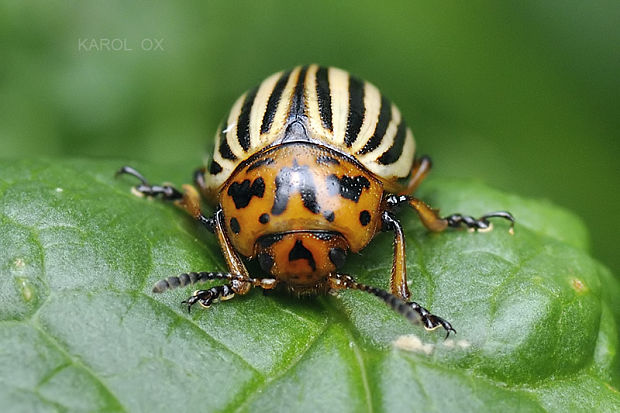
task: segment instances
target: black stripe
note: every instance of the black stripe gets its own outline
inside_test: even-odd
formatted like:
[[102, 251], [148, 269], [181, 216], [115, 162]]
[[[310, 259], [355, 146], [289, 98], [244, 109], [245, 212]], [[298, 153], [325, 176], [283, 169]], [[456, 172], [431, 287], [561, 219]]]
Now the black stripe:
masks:
[[[220, 132], [220, 138], [219, 149], [220, 155], [225, 159], [233, 160], [234, 162], [237, 158], [232, 151], [229, 146], [227, 140], [227, 133], [223, 132], [229, 127], [224, 123]], [[228, 116], [227, 114], [226, 121], [227, 123]]]
[[357, 154], [362, 155], [370, 152], [377, 148], [380, 144], [385, 134], [392, 117], [391, 102], [384, 96], [382, 96], [381, 101], [381, 107], [378, 120], [375, 129], [373, 136], [369, 139], [365, 145]]
[[223, 169], [221, 165], [214, 160], [212, 160], [211, 163], [209, 170], [210, 174], [215, 175], [216, 175], [222, 171]]
[[250, 137], [249, 124], [250, 112], [259, 87], [256, 87], [247, 94], [241, 109], [237, 124], [237, 138], [239, 143], [245, 152], [250, 148]]
[[324, 127], [333, 132], [332, 110], [331, 103], [331, 96], [328, 75], [328, 69], [324, 67], [320, 67], [316, 74], [316, 88], [318, 100], [318, 104], [321, 118]]
[[303, 66], [299, 74], [295, 88], [293, 99], [291, 107], [289, 114], [289, 119], [302, 117], [305, 116], [305, 102], [304, 95], [305, 87], [304, 87], [308, 66]]
[[407, 128], [405, 120], [401, 120], [396, 133], [392, 146], [377, 159], [380, 163], [385, 165], [394, 163], [401, 157], [405, 141]]
[[350, 148], [357, 138], [363, 122], [365, 113], [364, 98], [364, 82], [350, 75], [349, 80], [349, 111], [347, 125], [347, 129], [345, 135], [345, 144]]
[[249, 172], [255, 169], [263, 166], [272, 164], [272, 163], [276, 161], [272, 158], [263, 158], [258, 160], [253, 163], [247, 168], [247, 172]]
[[291, 71], [287, 71], [289, 72], [284, 73], [277, 82], [269, 98], [265, 112], [263, 118], [261, 128], [261, 134], [269, 131], [275, 116], [277, 109], [279, 103], [284, 89], [288, 81]]

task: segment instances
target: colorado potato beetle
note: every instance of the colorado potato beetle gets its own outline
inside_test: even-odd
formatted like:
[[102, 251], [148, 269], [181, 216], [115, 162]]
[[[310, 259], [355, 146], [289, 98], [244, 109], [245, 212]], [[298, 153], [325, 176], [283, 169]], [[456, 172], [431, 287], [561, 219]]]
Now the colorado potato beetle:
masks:
[[[504, 211], [489, 213], [479, 218], [458, 214], [440, 217], [437, 211], [411, 195], [431, 169], [431, 159], [425, 156], [414, 158], [415, 141], [399, 110], [373, 85], [337, 68], [309, 65], [273, 74], [237, 100], [216, 133], [214, 149], [206, 167], [195, 171], [194, 181], [200, 192], [188, 184], [181, 191], [169, 185], [152, 185], [135, 169], [125, 165], [117, 174], [131, 174], [142, 182], [133, 189], [141, 194], [175, 202], [216, 236], [228, 267], [228, 272], [191, 272], [161, 280], [154, 285], [153, 292], [160, 293], [169, 289], [205, 281], [223, 280], [224, 284], [196, 291], [185, 302], [189, 311], [196, 302], [206, 308], [216, 301], [230, 299], [236, 294], [246, 294], [253, 286], [271, 290], [280, 284], [295, 294], [323, 294], [331, 290], [354, 289], [374, 294], [406, 318], [431, 330], [442, 327], [449, 333], [455, 331], [450, 323], [411, 300], [406, 278], [405, 241], [402, 227], [395, 214], [399, 206], [408, 205], [417, 212], [424, 226], [430, 231], [439, 232], [449, 227], [464, 226], [474, 230], [489, 230], [489, 217], [508, 219], [514, 225], [514, 216]], [[390, 292], [357, 282], [352, 276], [339, 272], [349, 252], [360, 252], [380, 231], [392, 231], [394, 236]], [[257, 260], [265, 275], [257, 277], [250, 276], [243, 259]], [[211, 216], [204, 216], [200, 207], [201, 195], [216, 208]]]

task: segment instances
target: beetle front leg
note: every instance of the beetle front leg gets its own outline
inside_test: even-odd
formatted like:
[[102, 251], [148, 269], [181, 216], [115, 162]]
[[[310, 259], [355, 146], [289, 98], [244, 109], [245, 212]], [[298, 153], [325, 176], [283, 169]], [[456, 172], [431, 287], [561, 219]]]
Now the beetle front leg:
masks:
[[235, 295], [231, 284], [225, 284], [212, 287], [206, 290], [197, 290], [186, 300], [181, 303], [188, 305], [187, 306], [188, 312], [190, 312], [192, 307], [195, 303], [199, 303], [204, 308], [210, 308], [212, 304], [221, 300], [228, 300], [234, 297]]
[[119, 176], [125, 174], [133, 176], [140, 180], [141, 184], [135, 186], [134, 189], [139, 193], [146, 196], [156, 197], [160, 197], [165, 200], [175, 201], [183, 198], [183, 194], [178, 190], [172, 186], [168, 185], [151, 185], [142, 174], [132, 167], [128, 166], [123, 166], [116, 172], [115, 176]]
[[384, 211], [382, 214], [382, 230], [386, 231], [390, 230], [394, 232], [393, 250], [393, 263], [391, 271], [390, 287], [391, 293], [406, 301], [410, 298], [410, 293], [408, 288], [406, 276], [405, 245], [405, 240], [402, 226], [398, 220], [389, 211]]
[[386, 200], [389, 209], [393, 209], [405, 203], [412, 207], [418, 214], [423, 225], [432, 232], [441, 232], [450, 227], [455, 228], [463, 226], [476, 231], [488, 231], [492, 229], [492, 225], [489, 221], [489, 218], [502, 218], [507, 220], [511, 223], [509, 231], [512, 235], [514, 231], [515, 218], [508, 211], [499, 211], [486, 214], [478, 218], [466, 215], [458, 214], [453, 214], [443, 218], [439, 216], [438, 211], [432, 208], [423, 201], [413, 197], [405, 195], [389, 195]]
[[[424, 327], [428, 330], [433, 330], [441, 326], [448, 331], [448, 335], [451, 331], [456, 333], [449, 322], [442, 318], [431, 313], [426, 309], [413, 301], [409, 301], [411, 295], [408, 288], [406, 274], [405, 240], [402, 226], [392, 213], [384, 211], [382, 215], [383, 230], [392, 230], [394, 233], [394, 248], [393, 261], [390, 284], [391, 290], [391, 294], [404, 301], [409, 308], [418, 314]], [[368, 290], [370, 292], [382, 298], [383, 293], [379, 290], [375, 292]], [[395, 310], [402, 314], [399, 310], [392, 305]], [[391, 305], [385, 298], [384, 301]]]
[[432, 331], [442, 326], [447, 332], [446, 339], [451, 331], [456, 334], [456, 330], [452, 327], [450, 323], [444, 319], [440, 317], [430, 313], [427, 309], [421, 306], [417, 303], [413, 301], [406, 302], [410, 308], [419, 314], [425, 329]]
[[[190, 312], [192, 307], [195, 303], [199, 303], [204, 308], [210, 308], [211, 305], [220, 301], [225, 301], [233, 298], [236, 294], [232, 283], [212, 287], [206, 290], [197, 290], [186, 300], [181, 303], [188, 305], [187, 306], [188, 312]], [[264, 291], [269, 290], [275, 287], [277, 283], [275, 279], [267, 278], [269, 279], [252, 279], [248, 280], [252, 286], [258, 287], [262, 287]]]
[[116, 172], [116, 176], [124, 174], [133, 176], [140, 180], [140, 184], [133, 187], [133, 190], [142, 195], [153, 197], [159, 197], [164, 200], [168, 201], [172, 201], [177, 205], [185, 210], [193, 217], [207, 227], [209, 231], [214, 232], [214, 218], [204, 216], [201, 211], [200, 206], [200, 197], [197, 191], [191, 186], [187, 185], [183, 185], [183, 192], [170, 185], [151, 185], [142, 174], [132, 167], [128, 166], [124, 166]]
[[[231, 283], [224, 285], [218, 286], [205, 290], [198, 290], [187, 300], [182, 302], [188, 306], [188, 312], [197, 301], [203, 307], [207, 308], [214, 302], [220, 299], [225, 300], [232, 298], [235, 294], [245, 295], [250, 291], [251, 287], [260, 287], [264, 289], [271, 289], [275, 287], [278, 282], [274, 279], [255, 279], [250, 277], [246, 267], [241, 258], [234, 249], [224, 229], [223, 213], [220, 207], [214, 214], [214, 231], [228, 267], [231, 273], [201, 273], [194, 279], [228, 279]], [[170, 280], [174, 283], [176, 279], [172, 278], [167, 280], [161, 280], [169, 284]]]
[[430, 171], [432, 167], [432, 162], [429, 156], [424, 155], [414, 161], [414, 164], [411, 171], [409, 180], [406, 187], [402, 191], [398, 193], [404, 195], [409, 195], [413, 194], [419, 185]]

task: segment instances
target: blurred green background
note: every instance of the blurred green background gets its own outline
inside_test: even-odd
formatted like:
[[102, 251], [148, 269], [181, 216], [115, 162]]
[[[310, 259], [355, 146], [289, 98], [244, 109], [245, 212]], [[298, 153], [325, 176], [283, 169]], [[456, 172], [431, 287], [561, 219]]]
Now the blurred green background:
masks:
[[[519, 195], [547, 198], [578, 213], [591, 229], [593, 254], [618, 272], [620, 261], [616, 241], [620, 228], [620, 177], [617, 157], [620, 153], [620, 1], [427, 2], [319, 1], [308, 3], [279, 1], [93, 2], [26, 2], [1, 0], [0, 5], [0, 156], [6, 158], [45, 157], [97, 157], [147, 160], [164, 164], [187, 162], [188, 180], [210, 144], [216, 126], [236, 97], [272, 72], [310, 61], [342, 67], [374, 83], [401, 108], [417, 139], [419, 152], [433, 156], [433, 175], [472, 177]], [[124, 50], [104, 50], [106, 41]]]

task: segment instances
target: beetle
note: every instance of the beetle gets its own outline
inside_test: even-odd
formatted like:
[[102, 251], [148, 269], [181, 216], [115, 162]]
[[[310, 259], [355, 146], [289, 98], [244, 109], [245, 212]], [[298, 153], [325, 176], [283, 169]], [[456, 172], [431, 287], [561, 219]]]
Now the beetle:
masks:
[[[490, 217], [508, 219], [512, 231], [515, 218], [507, 211], [492, 212], [476, 219], [459, 213], [440, 218], [438, 211], [411, 195], [432, 168], [429, 156], [414, 158], [415, 140], [400, 112], [375, 86], [340, 69], [313, 64], [274, 74], [240, 97], [234, 104], [216, 133], [214, 149], [207, 165], [194, 173], [194, 183], [201, 191], [187, 184], [179, 190], [169, 185], [152, 185], [134, 168], [125, 165], [116, 173], [133, 175], [141, 181], [133, 189], [139, 194], [174, 201], [216, 236], [228, 268], [228, 272], [190, 272], [158, 281], [153, 288], [154, 293], [203, 281], [224, 280], [223, 284], [194, 292], [184, 303], [190, 311], [195, 302], [206, 308], [215, 302], [248, 293], [253, 286], [271, 290], [279, 285], [298, 295], [323, 294], [334, 290], [351, 289], [364, 291], [375, 295], [404, 317], [431, 330], [441, 327], [449, 334], [456, 331], [448, 321], [431, 313], [411, 299], [406, 277], [405, 240], [402, 226], [395, 215], [399, 206], [407, 205], [414, 209], [427, 229], [434, 232], [462, 226], [475, 230], [491, 230]], [[377, 233], [390, 230], [394, 235], [390, 291], [359, 283], [352, 276], [339, 272], [349, 252], [357, 253], [366, 247]], [[256, 260], [267, 276], [254, 277], [249, 274], [243, 259]], [[208, 217], [201, 212], [201, 196], [215, 206], [215, 212]]]

